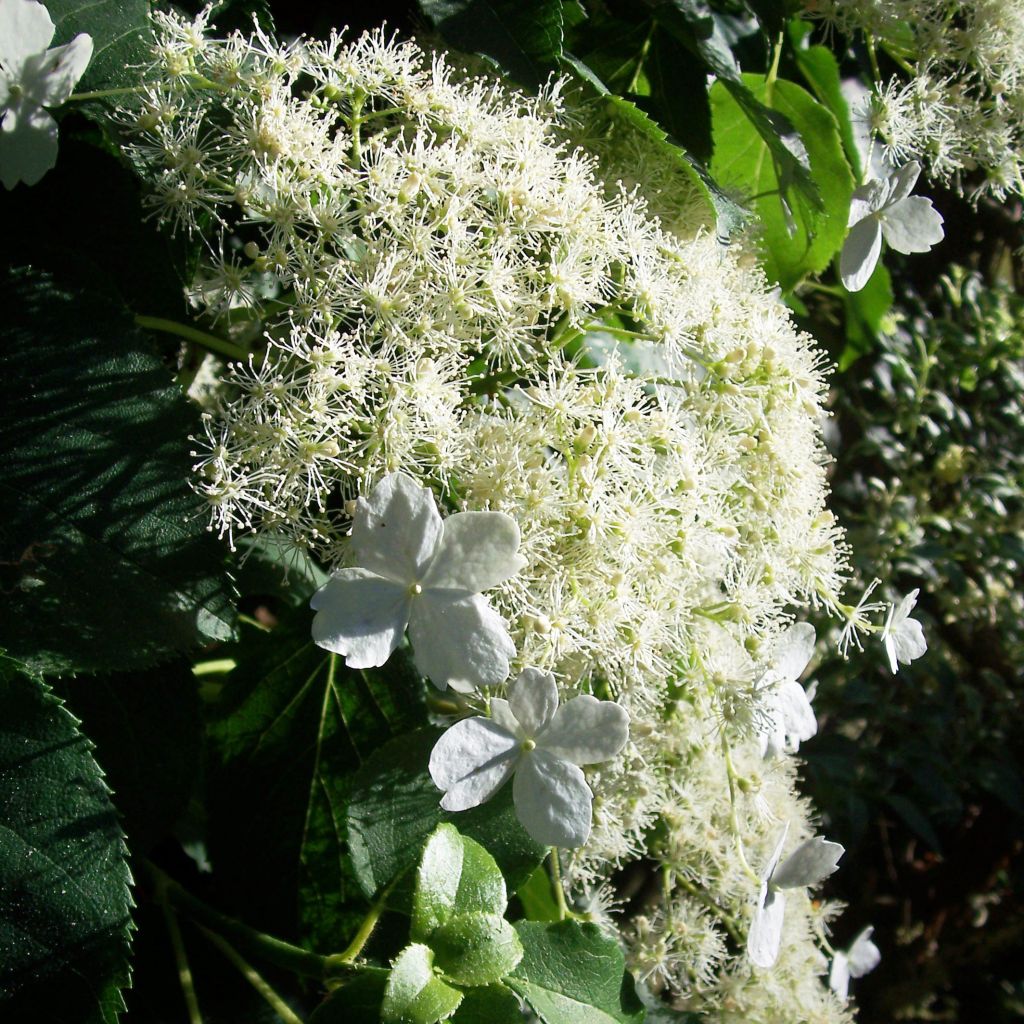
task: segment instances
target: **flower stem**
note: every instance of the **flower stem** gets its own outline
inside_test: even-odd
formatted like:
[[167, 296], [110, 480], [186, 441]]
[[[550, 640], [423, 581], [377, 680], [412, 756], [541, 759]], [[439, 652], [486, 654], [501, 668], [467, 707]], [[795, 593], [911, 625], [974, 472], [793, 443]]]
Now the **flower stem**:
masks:
[[327, 962], [333, 967], [351, 966], [359, 955], [371, 935], [386, 907], [386, 901], [401, 874], [395, 878], [382, 891], [368, 912], [351, 942], [345, 950], [338, 954], [334, 954], [327, 958]]
[[142, 91], [141, 87], [136, 86], [134, 87], [123, 87], [75, 93], [68, 97], [67, 102], [80, 102], [91, 101], [116, 96], [138, 93]]
[[156, 900], [159, 904], [165, 920], [175, 960], [176, 969], [186, 1005], [189, 1024], [203, 1024], [189, 964], [177, 919], [168, 899], [166, 875], [156, 879]]
[[314, 953], [258, 931], [214, 909], [193, 895], [151, 863], [147, 862], [146, 866], [155, 883], [159, 898], [197, 922], [232, 939], [235, 944], [250, 954], [293, 973], [323, 981], [329, 972], [330, 958]]
[[143, 328], [173, 335], [192, 342], [212, 352], [237, 360], [245, 360], [250, 353], [231, 342], [193, 327], [164, 318], [138, 315], [134, 319], [136, 325]]
[[566, 902], [561, 876], [558, 847], [551, 847], [549, 854], [550, 873], [553, 892], [559, 913], [559, 920], [564, 920], [568, 917], [575, 917]]
[[285, 1024], [304, 1024], [294, 1012], [255, 969], [220, 935], [204, 927], [198, 926], [205, 936], [238, 970], [275, 1012]]

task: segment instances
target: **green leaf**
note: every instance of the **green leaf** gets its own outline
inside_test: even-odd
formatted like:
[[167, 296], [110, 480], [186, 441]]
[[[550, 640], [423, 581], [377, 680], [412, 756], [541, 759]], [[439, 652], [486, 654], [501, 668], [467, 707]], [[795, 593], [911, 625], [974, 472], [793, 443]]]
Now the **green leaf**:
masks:
[[[452, 1019], [452, 1024], [524, 1024], [524, 1016], [520, 1002], [516, 995], [503, 985], [494, 984], [484, 987], [472, 988], [466, 991], [463, 1000]], [[312, 1020], [309, 1024], [318, 1024]]]
[[62, 290], [40, 274], [15, 273], [0, 283], [0, 304], [6, 313], [0, 332], [0, 376], [20, 386], [8, 389], [0, 436], [0, 573], [9, 606], [0, 623], [0, 644], [32, 668], [45, 673], [139, 668], [164, 660], [209, 638], [226, 639], [232, 635], [234, 614], [223, 569], [224, 548], [205, 531], [201, 509], [187, 482], [191, 467], [188, 434], [198, 428], [198, 415], [172, 383], [170, 374], [126, 315], [91, 293]]
[[723, 32], [705, 0], [660, 0], [654, 11], [655, 19], [701, 60], [719, 81], [715, 84], [726, 90], [765, 145], [773, 165], [781, 197], [788, 202], [791, 188], [804, 205], [812, 209], [821, 209], [820, 180], [809, 172], [805, 148], [807, 141], [800, 129], [778, 105], [768, 104], [750, 86], [749, 79], [760, 77], [742, 75]]
[[149, 17], [149, 6], [146, 0], [93, 0], [87, 3], [80, 0], [47, 0], [46, 6], [56, 27], [53, 45], [65, 44], [82, 32], [90, 33], [94, 44], [93, 58], [76, 88], [77, 93], [130, 85], [142, 78], [139, 66], [149, 60], [152, 32]]
[[404, 949], [395, 960], [385, 988], [380, 1019], [387, 1024], [433, 1024], [452, 1015], [462, 1001], [462, 993], [448, 985], [433, 973], [433, 954], [429, 947], [414, 943]]
[[682, 145], [691, 156], [703, 162], [710, 160], [712, 153], [711, 120], [706, 81], [706, 73], [699, 63], [692, 60], [676, 38], [663, 31], [656, 31], [653, 36], [645, 66], [651, 86], [651, 111], [655, 118], [674, 140]]
[[780, 112], [797, 127], [806, 145], [811, 173], [820, 187], [821, 203], [812, 205], [794, 193], [788, 207], [781, 199], [786, 189], [767, 145], [749, 123], [746, 112], [722, 81], [712, 85], [711, 97], [715, 153], [710, 170], [718, 180], [750, 197], [750, 203], [761, 222], [766, 274], [788, 291], [805, 276], [825, 270], [845, 238], [853, 178], [842, 151], [835, 118], [799, 86], [781, 79], [769, 86], [759, 75], [742, 76], [751, 93]]
[[536, 88], [542, 85], [556, 65], [562, 50], [564, 23], [562, 0], [419, 0], [419, 7], [450, 45], [467, 52], [485, 54], [521, 84], [529, 88]]
[[120, 826], [101, 772], [75, 719], [41, 681], [19, 674], [6, 658], [0, 666], [0, 779], [0, 922], [0, 1006], [4, 1020], [114, 1024], [123, 1005], [120, 990], [129, 984], [131, 884]]
[[842, 92], [839, 65], [831, 51], [823, 46], [816, 45], [804, 47], [795, 40], [792, 50], [797, 65], [817, 98], [835, 117], [845, 153], [856, 179], [860, 179], [862, 172], [860, 157], [854, 138], [849, 107]]
[[545, 865], [541, 864], [518, 890], [516, 894], [522, 906], [526, 919], [533, 921], [553, 922], [561, 919], [562, 913], [555, 899], [551, 878]]
[[441, 824], [435, 829], [424, 846], [417, 871], [413, 907], [411, 935], [413, 939], [426, 941], [433, 931], [458, 914], [477, 912], [503, 916], [507, 906], [506, 882], [492, 856], [478, 843], [460, 834], [453, 824]]
[[393, 735], [422, 720], [422, 681], [398, 652], [382, 669], [359, 671], [346, 669], [341, 658], [313, 645], [310, 635], [311, 613], [303, 606], [283, 616], [279, 625], [268, 632], [253, 630], [233, 652], [238, 664], [213, 709], [209, 730], [216, 758], [210, 769], [210, 854], [224, 884], [248, 919], [269, 930], [282, 929], [290, 934], [299, 924], [302, 935], [316, 948], [335, 950], [363, 913], [363, 898], [352, 875], [345, 834], [345, 814], [355, 770]]
[[625, 971], [624, 957], [616, 942], [602, 934], [596, 926], [569, 921], [550, 924], [521, 921], [515, 925], [524, 949], [523, 959], [506, 983], [523, 997], [545, 1024], [639, 1024], [644, 1018], [643, 1008], [636, 996], [631, 978]]
[[381, 1010], [387, 979], [383, 970], [379, 973], [361, 972], [331, 993], [327, 999], [316, 1008], [309, 1018], [308, 1024], [380, 1024]]
[[95, 755], [113, 792], [113, 801], [122, 818], [133, 854], [143, 854], [169, 833], [189, 802], [198, 776], [202, 743], [202, 728], [196, 680], [188, 663], [180, 661], [145, 672], [86, 677], [63, 681], [55, 688], [96, 746]]
[[864, 287], [856, 292], [845, 291], [843, 299], [846, 309], [846, 343], [839, 359], [839, 368], [843, 372], [860, 357], [874, 350], [885, 319], [893, 305], [894, 297], [890, 273], [880, 260]]
[[515, 929], [500, 915], [487, 913], [471, 912], [458, 914], [431, 934], [428, 944], [434, 952], [435, 962], [447, 979], [459, 985], [476, 986], [496, 982], [512, 971], [523, 957], [523, 949]]
[[452, 822], [463, 836], [472, 837], [492, 855], [505, 878], [508, 891], [515, 891], [546, 855], [546, 849], [531, 839], [516, 818], [509, 785], [477, 809], [454, 813], [440, 809], [441, 794], [426, 771], [430, 753], [440, 734], [436, 729], [423, 729], [391, 741], [368, 760], [354, 780], [348, 805], [347, 829], [349, 849], [355, 874], [365, 894], [372, 897], [417, 859], [420, 848], [439, 823]]

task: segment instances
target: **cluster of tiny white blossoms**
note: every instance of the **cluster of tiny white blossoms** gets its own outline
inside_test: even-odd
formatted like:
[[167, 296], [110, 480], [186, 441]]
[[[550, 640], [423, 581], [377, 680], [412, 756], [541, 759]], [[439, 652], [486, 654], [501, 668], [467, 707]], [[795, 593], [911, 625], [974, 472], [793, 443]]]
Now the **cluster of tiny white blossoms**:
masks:
[[[452, 808], [484, 799], [507, 779], [526, 790], [541, 771], [585, 780], [594, 794], [592, 827], [573, 811], [552, 821], [550, 804], [522, 798], [523, 819], [564, 828], [564, 866], [571, 894], [598, 917], [613, 874], [641, 856], [660, 865], [648, 912], [622, 925], [631, 961], [650, 986], [677, 1003], [745, 1020], [848, 1020], [845, 1002], [827, 986], [826, 912], [801, 888], [790, 892], [774, 967], [756, 967], [745, 953], [748, 932], [764, 904], [762, 872], [787, 821], [789, 854], [812, 836], [810, 810], [796, 795], [792, 749], [811, 732], [793, 615], [819, 602], [847, 616], [850, 635], [873, 630], [874, 605], [847, 609], [838, 599], [846, 574], [843, 534], [829, 511], [822, 441], [823, 362], [743, 250], [721, 247], [689, 198], [653, 197], [663, 221], [648, 209], [643, 182], [671, 179], [659, 164], [634, 167], [636, 188], [608, 184], [607, 164], [567, 140], [586, 134], [588, 110], [564, 117], [557, 84], [531, 99], [380, 34], [278, 45], [262, 33], [211, 39], [204, 24], [159, 15], [156, 58], [144, 98], [117, 115], [162, 221], [207, 239], [210, 258], [191, 293], [200, 312], [265, 343], [267, 353], [233, 369], [199, 446], [196, 483], [222, 535], [273, 531], [335, 567], [337, 586], [318, 597], [318, 638], [351, 659], [386, 658], [409, 625], [414, 655], [437, 684], [477, 691], [475, 716], [454, 725], [430, 769]], [[443, 593], [429, 567], [446, 545], [441, 532], [408, 563], [363, 543], [361, 522], [398, 478], [419, 481], [450, 515], [497, 514], [516, 523], [518, 542], [495, 572], [466, 575], [459, 596]], [[488, 625], [487, 672], [464, 675], [425, 623], [445, 618], [445, 601]], [[629, 714], [629, 740], [590, 750], [565, 724], [591, 714], [593, 695], [612, 699]], [[487, 748], [502, 763], [475, 789], [458, 770]], [[356, 583], [381, 597], [372, 615], [337, 587]], [[427, 542], [409, 526], [408, 551]]]
[[863, 32], [906, 69], [906, 74], [877, 82], [869, 119], [893, 164], [913, 159], [925, 164], [931, 177], [962, 186], [962, 179], [978, 170], [984, 175], [976, 193], [992, 195], [999, 199], [1024, 193], [1024, 37], [1024, 1], [1012, 0], [818, 0], [813, 12], [848, 33]]

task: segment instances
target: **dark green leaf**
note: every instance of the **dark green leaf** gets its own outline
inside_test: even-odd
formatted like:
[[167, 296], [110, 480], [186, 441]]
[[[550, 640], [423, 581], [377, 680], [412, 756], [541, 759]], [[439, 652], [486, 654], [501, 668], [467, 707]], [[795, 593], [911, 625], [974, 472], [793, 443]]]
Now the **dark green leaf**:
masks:
[[415, 861], [426, 837], [442, 822], [452, 822], [462, 834], [478, 841], [494, 858], [506, 879], [509, 891], [514, 891], [544, 857], [546, 850], [530, 838], [516, 818], [509, 785], [484, 805], [466, 812], [452, 813], [440, 809], [440, 793], [427, 772], [428, 757], [440, 733], [433, 729], [422, 729], [408, 736], [397, 737], [368, 760], [354, 781], [348, 807], [348, 842], [353, 866], [361, 888], [371, 897]]
[[[495, 984], [487, 986], [469, 989], [455, 1014], [451, 1019], [453, 1024], [524, 1024], [524, 1016], [517, 996], [503, 985]], [[311, 1020], [310, 1024], [317, 1024]]]
[[230, 637], [234, 616], [222, 567], [224, 548], [204, 530], [202, 511], [187, 484], [190, 467], [188, 439], [199, 418], [170, 380], [169, 373], [125, 315], [91, 294], [61, 290], [41, 275], [12, 274], [0, 287], [5, 319], [0, 331], [0, 376], [20, 385], [9, 390], [0, 427], [0, 550], [8, 609], [0, 624], [0, 643], [36, 670], [53, 673], [142, 667], [165, 659], [206, 639]]
[[839, 366], [841, 371], [845, 370], [858, 358], [874, 349], [884, 320], [892, 307], [894, 299], [890, 274], [880, 260], [864, 287], [855, 293], [846, 291], [843, 299], [846, 309], [846, 344], [840, 357]]
[[94, 47], [92, 60], [75, 89], [79, 92], [98, 90], [131, 85], [142, 77], [138, 66], [147, 61], [152, 40], [148, 3], [144, 0], [94, 0], [85, 4], [80, 0], [48, 0], [46, 6], [56, 27], [53, 46], [66, 43], [79, 33], [86, 32], [92, 36]]
[[941, 854], [942, 846], [934, 827], [929, 819], [915, 803], [899, 794], [890, 793], [885, 796], [885, 803], [889, 805], [909, 828], [928, 844], [932, 849]]
[[427, 941], [434, 931], [455, 916], [468, 913], [484, 913], [503, 917], [507, 906], [505, 881], [493, 857], [478, 843], [460, 834], [453, 824], [441, 824], [433, 832], [424, 846], [417, 869], [413, 906], [411, 937], [416, 941]]
[[656, 31], [653, 35], [645, 68], [651, 85], [650, 111], [661, 126], [693, 157], [705, 163], [712, 158], [711, 117], [706, 82], [706, 71], [684, 49], [677, 39], [663, 31]]
[[545, 1024], [639, 1024], [644, 1018], [643, 1008], [636, 996], [632, 980], [625, 970], [624, 957], [616, 941], [603, 935], [596, 926], [569, 921], [550, 924], [523, 921], [515, 924], [524, 948], [524, 957], [506, 984], [522, 996]]
[[236, 652], [238, 664], [215, 707], [210, 732], [219, 763], [211, 765], [211, 859], [247, 917], [266, 928], [294, 929], [296, 904], [302, 935], [319, 949], [337, 950], [362, 914], [362, 898], [351, 872], [345, 834], [345, 813], [355, 770], [393, 735], [422, 720], [422, 681], [398, 654], [381, 670], [349, 671], [341, 659], [313, 645], [310, 636], [311, 613], [304, 606], [287, 615], [275, 629], [247, 636]]
[[78, 723], [41, 681], [20, 674], [5, 660], [0, 669], [0, 777], [4, 782], [0, 795], [0, 1009], [4, 1021], [36, 1021], [48, 1024], [114, 1024], [123, 1005], [120, 992], [129, 982], [131, 883], [120, 826], [105, 783]]
[[761, 135], [751, 126], [746, 112], [724, 82], [716, 82], [711, 91], [715, 155], [710, 169], [718, 181], [747, 195], [761, 223], [766, 274], [788, 291], [806, 275], [823, 271], [843, 243], [854, 180], [842, 151], [835, 118], [803, 89], [790, 81], [776, 80], [770, 87], [760, 75], [743, 75], [743, 80], [750, 93], [782, 114], [799, 129], [815, 181], [820, 188], [820, 202], [813, 204], [792, 192], [789, 203], [783, 200], [787, 187], [779, 175], [777, 162]]
[[113, 801], [123, 820], [133, 854], [144, 853], [169, 832], [189, 802], [198, 774], [202, 737], [197, 684], [188, 662], [178, 662], [144, 672], [79, 678], [62, 681], [57, 689], [96, 746], [95, 755], [113, 792]]
[[433, 968], [433, 954], [429, 947], [421, 944], [412, 944], [404, 949], [395, 960], [385, 988], [381, 1012], [381, 1021], [385, 1024], [431, 1024], [448, 1017], [455, 1011], [462, 999], [462, 993], [448, 985], [435, 975]]
[[381, 1017], [381, 1008], [387, 978], [384, 971], [371, 973], [365, 972], [356, 974], [350, 981], [334, 991], [310, 1016], [308, 1024], [379, 1024]]
[[560, 920], [562, 914], [554, 896], [551, 878], [545, 865], [541, 864], [531, 875], [524, 884], [520, 886], [516, 894], [522, 906], [526, 919], [533, 921], [551, 922]]
[[522, 85], [532, 88], [540, 86], [556, 66], [562, 50], [564, 24], [562, 0], [419, 0], [419, 6], [450, 45], [467, 52], [481, 53], [490, 57]]

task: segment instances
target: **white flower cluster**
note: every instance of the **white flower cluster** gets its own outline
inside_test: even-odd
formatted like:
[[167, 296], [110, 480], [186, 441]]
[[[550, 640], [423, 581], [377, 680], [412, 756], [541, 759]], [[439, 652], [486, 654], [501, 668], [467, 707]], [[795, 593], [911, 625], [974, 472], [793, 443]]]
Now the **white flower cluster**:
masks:
[[[378, 35], [279, 46], [262, 34], [211, 39], [202, 24], [160, 17], [157, 58], [144, 100], [119, 114], [162, 220], [210, 239], [211, 260], [192, 294], [200, 309], [238, 331], [247, 322], [266, 332], [266, 355], [236, 369], [198, 453], [198, 485], [222, 534], [272, 530], [319, 556], [380, 599], [372, 616], [347, 597], [319, 596], [320, 638], [355, 659], [386, 657], [408, 624], [415, 652], [459, 631], [420, 629], [490, 587], [484, 607], [500, 618], [517, 653], [508, 668], [520, 676], [506, 694], [498, 679], [483, 715], [455, 725], [431, 768], [451, 807], [484, 798], [513, 774], [530, 820], [565, 828], [566, 846], [583, 834], [579, 784], [593, 790], [593, 829], [584, 847], [563, 860], [572, 893], [598, 916], [613, 873], [641, 856], [659, 864], [659, 908], [625, 925], [634, 964], [675, 1002], [739, 1020], [847, 1020], [847, 1011], [825, 982], [823, 914], [799, 889], [790, 894], [775, 967], [758, 971], [743, 952], [763, 881], [750, 865], [767, 863], [782, 821], [798, 845], [812, 835], [788, 752], [812, 732], [809, 698], [798, 682], [800, 634], [787, 634], [795, 612], [817, 602], [848, 615], [853, 633], [874, 627], [837, 601], [846, 573], [843, 534], [826, 508], [822, 360], [742, 250], [722, 248], [684, 199], [672, 215], [672, 232], [648, 208], [642, 183], [670, 178], [660, 165], [634, 165], [636, 190], [605, 182], [607, 164], [566, 140], [586, 131], [587, 110], [561, 116], [558, 86], [531, 100]], [[379, 558], [362, 534], [386, 482], [400, 473], [428, 485], [451, 515], [501, 513], [518, 527], [518, 548], [503, 544], [485, 574], [466, 565], [456, 597], [435, 586], [430, 562], [446, 550], [445, 532], [411, 530], [403, 559]], [[629, 716], [629, 741], [612, 760], [623, 712], [601, 711], [603, 744], [567, 735], [604, 700], [611, 697]], [[544, 780], [563, 780], [580, 798], [554, 822]], [[506, 667], [470, 678], [441, 663], [436, 681], [467, 687], [491, 683]]]
[[962, 177], [980, 170], [985, 176], [977, 191], [1000, 198], [1024, 192], [1024, 0], [818, 0], [814, 12], [847, 33], [862, 32], [906, 69], [906, 75], [877, 82], [869, 119], [894, 165], [916, 159], [927, 167], [932, 178], [960, 183]]

